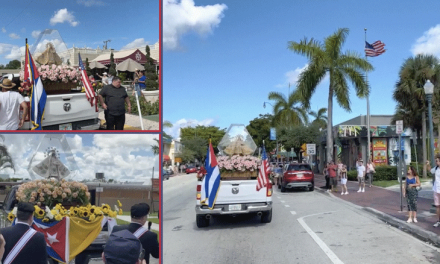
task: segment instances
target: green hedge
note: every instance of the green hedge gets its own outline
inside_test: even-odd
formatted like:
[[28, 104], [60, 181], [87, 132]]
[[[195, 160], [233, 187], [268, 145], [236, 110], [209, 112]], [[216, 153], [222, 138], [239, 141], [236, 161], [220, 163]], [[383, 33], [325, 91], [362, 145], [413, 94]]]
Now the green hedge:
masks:
[[[159, 101], [157, 101], [154, 103], [147, 102], [143, 96], [139, 98], [139, 99], [140, 106], [142, 113], [143, 116], [148, 115], [155, 115], [159, 113]], [[136, 99], [133, 95], [133, 97], [130, 97], [131, 106], [132, 114], [138, 114], [138, 111]], [[126, 104], [126, 108], [127, 110], [127, 106]]]
[[[377, 181], [382, 180], [397, 180], [397, 167], [393, 166], [389, 166], [387, 165], [385, 166], [377, 166], [375, 170], [376, 172], [373, 177], [375, 177], [373, 179]], [[356, 170], [352, 170], [347, 173], [348, 180], [353, 181], [357, 181], [357, 172]]]

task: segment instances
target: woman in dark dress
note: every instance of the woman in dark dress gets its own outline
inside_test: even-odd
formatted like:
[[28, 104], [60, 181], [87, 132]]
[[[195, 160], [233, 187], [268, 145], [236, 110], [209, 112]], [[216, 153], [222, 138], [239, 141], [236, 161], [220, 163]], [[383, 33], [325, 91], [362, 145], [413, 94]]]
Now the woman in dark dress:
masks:
[[417, 187], [421, 186], [420, 185], [420, 180], [413, 166], [409, 166], [407, 173], [407, 178], [406, 176], [405, 184], [403, 187], [403, 196], [408, 198], [407, 199], [408, 208], [409, 216], [407, 222], [410, 223], [412, 222], [417, 223], [417, 202], [418, 192]]

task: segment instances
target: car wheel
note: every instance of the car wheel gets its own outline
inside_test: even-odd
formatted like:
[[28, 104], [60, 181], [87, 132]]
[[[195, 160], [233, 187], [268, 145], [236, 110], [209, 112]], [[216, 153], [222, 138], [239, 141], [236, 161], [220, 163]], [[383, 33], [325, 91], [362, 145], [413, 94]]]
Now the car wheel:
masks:
[[263, 213], [261, 217], [261, 223], [270, 223], [272, 219], [272, 208], [271, 210]]
[[285, 192], [286, 190], [286, 189], [284, 185], [281, 185], [281, 192]]
[[308, 191], [314, 191], [314, 185], [312, 185], [312, 186], [308, 188]]
[[281, 189], [281, 184], [277, 183], [278, 189]]
[[204, 227], [208, 227], [209, 225], [210, 219], [206, 219], [205, 215], [197, 215], [196, 218], [197, 227], [201, 228]]

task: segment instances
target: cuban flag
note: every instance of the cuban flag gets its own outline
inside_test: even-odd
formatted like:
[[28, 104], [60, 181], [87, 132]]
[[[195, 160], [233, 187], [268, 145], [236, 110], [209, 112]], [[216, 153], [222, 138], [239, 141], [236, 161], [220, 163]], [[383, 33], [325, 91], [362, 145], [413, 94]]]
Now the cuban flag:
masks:
[[30, 119], [33, 126], [32, 130], [42, 130], [42, 120], [44, 115], [44, 111], [47, 97], [47, 95], [44, 89], [43, 84], [39, 76], [39, 74], [29, 50], [29, 46], [26, 42], [25, 70], [24, 68], [24, 79], [25, 85], [31, 87], [30, 110]]
[[209, 209], [214, 209], [215, 202], [220, 185], [220, 173], [217, 161], [214, 152], [211, 142], [210, 143], [207, 151], [207, 155], [205, 161], [205, 168], [207, 173], [202, 182], [202, 186], [204, 186], [205, 192], [205, 199], [201, 203], [205, 205], [208, 205]]
[[65, 216], [61, 221], [58, 221], [43, 223], [41, 219], [34, 218], [32, 226], [35, 230], [44, 234], [46, 242], [46, 247], [48, 255], [54, 259], [60, 262], [65, 263], [69, 263], [69, 247], [69, 240], [70, 218]]

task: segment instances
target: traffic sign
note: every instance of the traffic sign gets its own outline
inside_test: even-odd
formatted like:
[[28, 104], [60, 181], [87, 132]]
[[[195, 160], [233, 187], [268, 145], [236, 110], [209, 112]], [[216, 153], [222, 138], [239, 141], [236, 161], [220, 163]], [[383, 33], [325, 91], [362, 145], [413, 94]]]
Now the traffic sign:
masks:
[[96, 192], [103, 192], [103, 187], [96, 187]]
[[315, 155], [316, 153], [316, 144], [307, 144], [307, 154], [310, 155]]
[[402, 134], [403, 132], [403, 120], [397, 120], [396, 123], [396, 133], [398, 134]]

